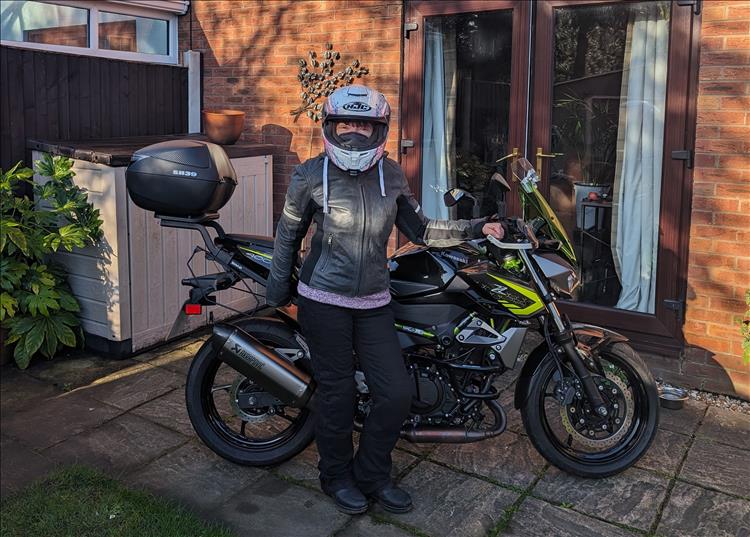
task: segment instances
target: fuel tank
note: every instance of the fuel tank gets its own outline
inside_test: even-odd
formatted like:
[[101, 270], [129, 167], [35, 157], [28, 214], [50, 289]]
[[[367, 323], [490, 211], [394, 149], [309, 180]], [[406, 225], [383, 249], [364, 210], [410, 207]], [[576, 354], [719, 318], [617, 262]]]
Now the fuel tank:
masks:
[[410, 243], [396, 251], [389, 261], [392, 294], [399, 298], [406, 298], [435, 293], [445, 289], [455, 277], [458, 270], [475, 263], [480, 259], [480, 253], [468, 243], [449, 248], [431, 248]]

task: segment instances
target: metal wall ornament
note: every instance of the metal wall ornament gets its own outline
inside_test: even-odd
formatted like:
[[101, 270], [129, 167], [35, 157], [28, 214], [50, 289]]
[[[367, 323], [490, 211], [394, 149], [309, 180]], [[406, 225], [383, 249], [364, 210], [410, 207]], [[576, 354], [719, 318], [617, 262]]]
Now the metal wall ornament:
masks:
[[320, 56], [313, 50], [309, 51], [307, 59], [302, 58], [297, 61], [299, 67], [297, 77], [301, 87], [300, 97], [302, 101], [301, 105], [290, 112], [296, 122], [303, 113], [315, 122], [322, 120], [323, 98], [328, 96], [340, 87], [352, 84], [354, 79], [369, 74], [369, 69], [361, 65], [358, 59], [353, 60], [347, 67], [334, 73], [334, 67], [341, 56], [340, 51], [334, 51], [332, 43], [326, 43]]

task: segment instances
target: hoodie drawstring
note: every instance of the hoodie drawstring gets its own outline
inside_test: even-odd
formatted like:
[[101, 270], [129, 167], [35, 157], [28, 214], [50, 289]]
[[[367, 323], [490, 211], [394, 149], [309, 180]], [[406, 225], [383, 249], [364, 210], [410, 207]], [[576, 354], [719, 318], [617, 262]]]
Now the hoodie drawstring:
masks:
[[[330, 211], [328, 204], [328, 170], [329, 158], [326, 156], [323, 163], [323, 212], [329, 215]], [[383, 164], [384, 158], [381, 158], [378, 162], [378, 168], [380, 189], [382, 197], [386, 197], [385, 185], [384, 184]]]
[[381, 194], [382, 197], [386, 197], [385, 187], [384, 185], [383, 164], [383, 158], [381, 158], [378, 163], [379, 178]]
[[327, 156], [324, 158], [323, 169], [323, 212], [328, 215], [330, 212], [328, 205], [328, 167], [329, 159]]

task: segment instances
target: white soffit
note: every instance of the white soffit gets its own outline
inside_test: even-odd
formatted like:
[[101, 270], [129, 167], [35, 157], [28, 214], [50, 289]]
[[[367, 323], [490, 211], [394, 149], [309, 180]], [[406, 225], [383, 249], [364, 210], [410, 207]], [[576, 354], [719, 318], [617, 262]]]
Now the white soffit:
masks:
[[130, 5], [130, 6], [146, 8], [166, 12], [173, 13], [179, 15], [183, 15], [187, 12], [190, 2], [189, 0], [107, 0], [107, 3]]

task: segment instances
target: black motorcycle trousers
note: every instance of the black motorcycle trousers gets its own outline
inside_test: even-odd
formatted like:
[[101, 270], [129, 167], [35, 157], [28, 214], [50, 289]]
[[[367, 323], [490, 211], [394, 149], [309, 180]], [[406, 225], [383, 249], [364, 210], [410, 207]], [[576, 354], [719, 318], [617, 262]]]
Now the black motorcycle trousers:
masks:
[[[319, 466], [321, 486], [327, 492], [354, 483], [367, 495], [374, 492], [389, 482], [392, 465], [391, 453], [398, 439], [403, 422], [408, 417], [413, 391], [412, 381], [406, 369], [394, 325], [394, 315], [389, 305], [373, 309], [353, 309], [330, 305], [299, 297], [298, 318], [310, 350], [316, 389], [316, 441], [320, 457]], [[356, 456], [353, 452], [352, 435], [355, 410], [355, 360], [352, 352], [355, 351], [364, 374], [371, 398], [370, 410], [363, 427]]]

